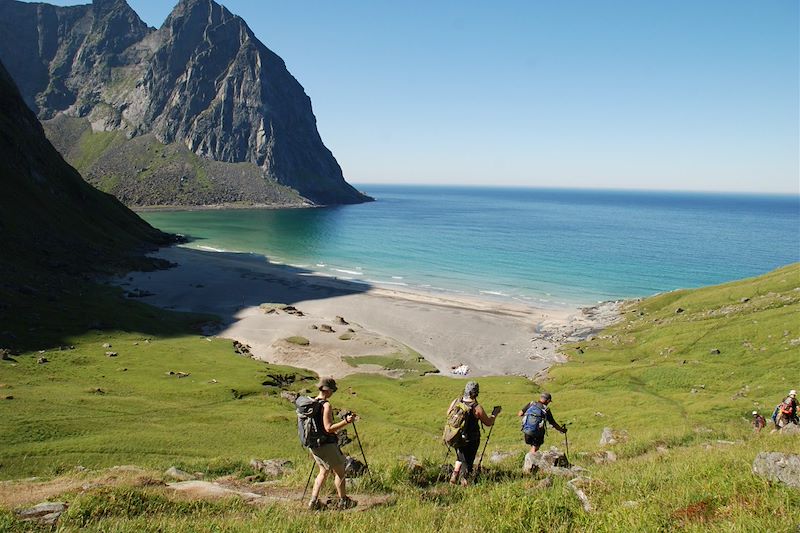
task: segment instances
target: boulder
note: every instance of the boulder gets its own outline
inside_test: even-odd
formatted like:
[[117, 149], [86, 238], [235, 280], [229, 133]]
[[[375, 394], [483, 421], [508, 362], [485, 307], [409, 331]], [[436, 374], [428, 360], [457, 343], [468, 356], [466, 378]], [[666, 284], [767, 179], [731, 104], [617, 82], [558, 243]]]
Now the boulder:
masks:
[[780, 429], [780, 435], [800, 435], [800, 425], [796, 424], [789, 424]]
[[164, 475], [170, 477], [179, 481], [187, 481], [194, 480], [195, 476], [187, 472], [181, 470], [173, 466], [165, 471]]
[[523, 467], [523, 473], [528, 474], [533, 474], [539, 471], [549, 474], [553, 474], [568, 477], [575, 475], [570, 468], [569, 462], [565, 454], [554, 447], [547, 451], [528, 452], [525, 457]]
[[344, 318], [340, 316], [336, 316], [335, 320], [335, 324], [336, 323], [340, 325], [347, 325], [349, 324]]
[[617, 461], [617, 455], [612, 451], [601, 451], [596, 453], [593, 457], [594, 462], [597, 464], [605, 464], [615, 462]]
[[336, 331], [330, 325], [326, 324], [323, 324], [319, 326], [319, 330], [323, 332], [325, 332], [332, 333]]
[[45, 357], [42, 356], [37, 359], [37, 363], [40, 364], [45, 364], [49, 362], [49, 360]]
[[345, 478], [354, 478], [362, 476], [367, 470], [366, 465], [360, 461], [348, 455], [345, 459]]
[[773, 452], [762, 452], [757, 455], [753, 463], [752, 469], [754, 474], [772, 481], [777, 481], [785, 484], [791, 487], [800, 489], [800, 455], [796, 455]]
[[108, 351], [104, 354], [108, 357], [117, 357], [118, 355], [118, 353], [113, 351]]
[[280, 397], [290, 402], [290, 403], [294, 403], [295, 402], [299, 395], [298, 393], [291, 391], [287, 391], [285, 390], [280, 392]]
[[284, 459], [274, 459], [262, 460], [254, 459], [250, 461], [250, 467], [272, 478], [282, 477], [283, 476], [293, 469], [293, 464], [290, 460]]
[[604, 446], [617, 444], [617, 443], [626, 441], [628, 437], [627, 432], [620, 430], [615, 430], [609, 427], [605, 427], [602, 432], [599, 442], [599, 445]]
[[45, 525], [54, 525], [60, 516], [67, 508], [67, 504], [63, 502], [45, 502], [28, 509], [21, 510], [16, 513], [21, 520], [28, 521], [35, 521]]

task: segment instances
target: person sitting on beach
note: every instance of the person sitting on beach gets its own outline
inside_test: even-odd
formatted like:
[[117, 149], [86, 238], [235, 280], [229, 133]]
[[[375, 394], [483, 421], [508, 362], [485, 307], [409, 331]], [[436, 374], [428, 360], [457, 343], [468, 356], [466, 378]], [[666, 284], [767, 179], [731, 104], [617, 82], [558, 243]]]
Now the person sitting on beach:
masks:
[[322, 403], [322, 409], [318, 410], [318, 416], [322, 419], [316, 421], [319, 427], [323, 427], [329, 441], [317, 447], [310, 448], [311, 453], [320, 470], [314, 482], [308, 507], [312, 510], [319, 510], [324, 506], [318, 499], [320, 490], [328, 475], [333, 471], [335, 478], [334, 483], [339, 499], [337, 506], [340, 510], [356, 506], [357, 502], [346, 495], [345, 469], [345, 458], [340, 449], [338, 443], [337, 432], [355, 420], [356, 415], [351, 413], [339, 422], [334, 423], [333, 411], [328, 400], [338, 390], [334, 378], [322, 378], [318, 385], [319, 394], [315, 399]]
[[525, 443], [531, 446], [531, 452], [536, 452], [542, 446], [545, 436], [547, 422], [557, 430], [562, 433], [567, 433], [567, 428], [560, 425], [554, 420], [553, 416], [548, 407], [553, 398], [549, 392], [542, 392], [538, 402], [530, 402], [523, 407], [518, 413], [518, 417], [523, 417], [522, 424], [522, 430], [524, 434]]
[[450, 478], [449, 482], [454, 485], [460, 482], [465, 487], [468, 483], [468, 478], [472, 472], [475, 459], [480, 443], [480, 423], [487, 427], [494, 425], [497, 416], [501, 410], [499, 406], [494, 408], [489, 416], [478, 402], [479, 386], [478, 382], [470, 381], [465, 386], [463, 397], [454, 399], [448, 408], [448, 415], [458, 403], [462, 402], [470, 408], [465, 418], [462, 433], [462, 443], [456, 447], [457, 459], [454, 466], [454, 470]]
[[766, 426], [766, 422], [765, 418], [758, 413], [758, 411], [752, 411], [753, 419], [752, 425], [753, 423], [754, 432], [759, 433]]

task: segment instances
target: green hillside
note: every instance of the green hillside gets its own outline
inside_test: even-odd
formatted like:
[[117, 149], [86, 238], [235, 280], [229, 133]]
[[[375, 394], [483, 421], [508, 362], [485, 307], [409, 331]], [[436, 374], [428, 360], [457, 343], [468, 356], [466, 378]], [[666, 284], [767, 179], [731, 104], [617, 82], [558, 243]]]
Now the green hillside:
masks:
[[[312, 514], [292, 501], [253, 506], [236, 499], [217, 501], [186, 500], [159, 484], [169, 465], [248, 486], [251, 458], [285, 458], [294, 461], [294, 471], [268, 489], [296, 496], [302, 491], [311, 461], [298, 445], [292, 406], [278, 395], [282, 382], [295, 391], [314, 385], [307, 371], [272, 367], [235, 354], [229, 340], [208, 340], [192, 330], [206, 318], [174, 314], [122, 299], [116, 290], [89, 286], [57, 311], [41, 309], [43, 323], [59, 323], [64, 333], [41, 336], [43, 354], [29, 350], [0, 365], [0, 399], [0, 427], [5, 443], [0, 450], [0, 477], [6, 480], [37, 476], [60, 483], [91, 480], [112, 465], [133, 464], [150, 470], [147, 480], [113, 486], [65, 489], [59, 497], [71, 504], [59, 523], [61, 530], [144, 531], [320, 531], [326, 528], [347, 531], [744, 531], [793, 531], [800, 522], [800, 491], [753, 476], [750, 465], [758, 451], [798, 452], [798, 437], [751, 433], [749, 411], [760, 407], [765, 416], [795, 382], [800, 343], [800, 263], [755, 278], [704, 289], [671, 292], [626, 305], [623, 321], [589, 341], [565, 348], [571, 362], [553, 369], [540, 386], [521, 378], [481, 378], [481, 402], [505, 406], [486, 451], [509, 454], [499, 464], [485, 462], [487, 473], [477, 485], [464, 489], [433, 482], [445, 452], [438, 441], [444, 410], [465, 382], [444, 377], [394, 379], [363, 375], [343, 379], [333, 403], [361, 414], [358, 430], [375, 477], [355, 489], [356, 499], [383, 496], [384, 503], [359, 512]], [[588, 470], [584, 489], [594, 509], [587, 513], [563, 479], [554, 477], [549, 488], [519, 473], [525, 449], [514, 413], [542, 387], [553, 393], [556, 420], [573, 422], [569, 434], [571, 459]], [[626, 432], [629, 439], [610, 448], [617, 454], [617, 462], [595, 464], [603, 426]], [[107, 321], [105, 329], [79, 332], [82, 321], [74, 311], [83, 308]], [[0, 485], [0, 502], [35, 485], [31, 481]], [[23, 530], [28, 527], [15, 520], [7, 503], [0, 516], [0, 529]], [[427, 466], [415, 474], [403, 465], [412, 454]], [[562, 435], [550, 431], [545, 444], [563, 447]], [[60, 352], [53, 342], [76, 347]]]

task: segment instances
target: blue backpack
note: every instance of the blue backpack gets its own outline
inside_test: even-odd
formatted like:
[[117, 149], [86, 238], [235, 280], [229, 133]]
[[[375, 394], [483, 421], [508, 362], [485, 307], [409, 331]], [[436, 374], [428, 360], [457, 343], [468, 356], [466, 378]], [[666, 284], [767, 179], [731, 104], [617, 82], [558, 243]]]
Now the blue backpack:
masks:
[[523, 418], [522, 431], [527, 434], [533, 434], [545, 430], [546, 422], [547, 410], [534, 403], [526, 411]]

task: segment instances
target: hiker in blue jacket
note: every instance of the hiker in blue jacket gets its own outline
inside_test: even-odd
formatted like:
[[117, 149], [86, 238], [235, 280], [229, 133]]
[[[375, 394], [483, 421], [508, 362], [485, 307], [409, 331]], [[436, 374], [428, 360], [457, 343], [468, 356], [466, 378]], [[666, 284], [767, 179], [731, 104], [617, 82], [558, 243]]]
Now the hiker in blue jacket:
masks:
[[558, 431], [562, 433], [567, 433], [567, 428], [560, 425], [554, 420], [553, 416], [548, 407], [552, 399], [551, 393], [542, 392], [538, 402], [530, 402], [518, 412], [518, 416], [522, 418], [525, 443], [531, 446], [531, 452], [536, 452], [543, 443], [546, 431], [546, 424], [548, 423]]

